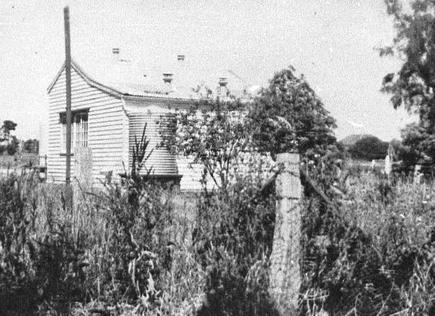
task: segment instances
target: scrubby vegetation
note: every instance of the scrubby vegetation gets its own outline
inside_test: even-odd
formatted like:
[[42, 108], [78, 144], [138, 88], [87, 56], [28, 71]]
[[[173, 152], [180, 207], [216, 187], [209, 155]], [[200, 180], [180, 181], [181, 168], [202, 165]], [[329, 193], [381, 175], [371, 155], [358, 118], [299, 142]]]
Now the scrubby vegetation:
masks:
[[[62, 203], [62, 188], [34, 183], [31, 176], [10, 176], [1, 180], [0, 235], [0, 313], [5, 315], [62, 314], [89, 315], [93, 313], [104, 315], [275, 315], [268, 294], [268, 258], [271, 249], [274, 223], [274, 195], [259, 196], [259, 184], [253, 177], [242, 179], [225, 192], [214, 195], [191, 196], [189, 204], [179, 202], [186, 198], [176, 198], [147, 183], [138, 192], [135, 184], [109, 184], [99, 195], [84, 195], [73, 213], [67, 212]], [[384, 176], [365, 173], [348, 175], [342, 184], [343, 195], [329, 205], [320, 198], [306, 198], [304, 203], [303, 228], [304, 233], [302, 266], [304, 281], [301, 291], [301, 314], [311, 314], [322, 309], [336, 315], [344, 315], [350, 311], [360, 315], [388, 315], [401, 311], [414, 314], [431, 314], [435, 300], [435, 271], [433, 266], [435, 251], [435, 200], [433, 183], [414, 185], [407, 179], [399, 179], [392, 185]], [[138, 203], [128, 202], [134, 197]]]
[[[435, 297], [433, 259], [435, 253], [433, 217], [435, 216], [434, 183], [414, 185], [410, 179], [397, 179], [393, 185], [382, 175], [369, 172], [356, 172], [348, 176], [342, 187], [344, 193], [334, 204], [324, 208], [324, 213], [305, 214], [305, 225], [306, 239], [304, 268], [307, 274], [307, 290], [318, 289], [318, 293], [323, 294], [323, 309], [341, 315], [346, 311], [354, 311], [354, 314], [375, 315], [388, 315], [398, 312], [423, 315], [433, 312]], [[317, 205], [313, 210], [322, 210], [322, 205]], [[309, 199], [308, 205], [316, 202]]]

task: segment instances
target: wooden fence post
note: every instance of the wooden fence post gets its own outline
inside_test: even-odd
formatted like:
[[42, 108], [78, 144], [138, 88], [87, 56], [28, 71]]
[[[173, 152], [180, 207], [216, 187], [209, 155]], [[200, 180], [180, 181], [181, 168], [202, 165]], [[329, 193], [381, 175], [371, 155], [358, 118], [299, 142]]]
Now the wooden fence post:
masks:
[[281, 165], [281, 170], [276, 179], [276, 215], [272, 254], [271, 255], [270, 280], [269, 291], [276, 308], [280, 315], [297, 315], [298, 301], [301, 283], [300, 261], [301, 215], [300, 199], [302, 193], [299, 169], [299, 153], [284, 153], [277, 156], [277, 163]]

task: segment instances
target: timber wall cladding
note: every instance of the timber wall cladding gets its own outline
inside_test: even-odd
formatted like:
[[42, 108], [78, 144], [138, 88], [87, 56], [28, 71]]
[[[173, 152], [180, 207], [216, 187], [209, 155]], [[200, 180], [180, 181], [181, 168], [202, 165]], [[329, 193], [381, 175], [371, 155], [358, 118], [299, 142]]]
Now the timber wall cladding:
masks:
[[[94, 182], [98, 182], [98, 179], [104, 179], [105, 175], [104, 173], [112, 170], [116, 173], [123, 172], [122, 160], [126, 163], [123, 153], [125, 138], [125, 131], [128, 130], [128, 123], [126, 115], [123, 110], [121, 100], [91, 86], [83, 80], [73, 67], [71, 74], [72, 80], [72, 111], [83, 109], [89, 109], [88, 118], [88, 147], [92, 150], [93, 163], [92, 174]], [[64, 112], [66, 107], [65, 94], [65, 71], [63, 71], [49, 93], [49, 132], [47, 165], [48, 173], [48, 181], [63, 182], [65, 178], [65, 156], [61, 155], [62, 151], [61, 147], [61, 125], [59, 122], [59, 113]], [[70, 175], [74, 178], [74, 173]]]

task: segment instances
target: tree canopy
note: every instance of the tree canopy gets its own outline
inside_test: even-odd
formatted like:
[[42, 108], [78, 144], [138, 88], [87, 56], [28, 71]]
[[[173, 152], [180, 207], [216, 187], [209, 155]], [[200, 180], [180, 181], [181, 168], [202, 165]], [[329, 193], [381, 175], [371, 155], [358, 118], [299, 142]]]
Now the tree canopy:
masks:
[[302, 154], [312, 156], [324, 153], [327, 147], [336, 144], [336, 139], [333, 130], [336, 126], [335, 120], [324, 107], [323, 103], [303, 77], [295, 76], [295, 69], [291, 66], [273, 75], [268, 88], [263, 89], [259, 97], [255, 99], [249, 114], [252, 124], [254, 141], [260, 150], [269, 151], [273, 155], [282, 152], [297, 150]]
[[36, 155], [39, 151], [39, 141], [36, 139], [29, 139], [25, 141], [23, 145], [23, 151], [30, 153], [35, 153]]
[[16, 128], [17, 124], [14, 122], [10, 120], [5, 120], [3, 123], [3, 124], [0, 129], [1, 133], [0, 134], [0, 141], [9, 141], [11, 136], [10, 132]]
[[383, 141], [376, 137], [371, 135], [368, 135], [358, 140], [354, 145], [352, 145], [348, 150], [353, 159], [369, 160], [378, 159], [383, 159], [387, 154], [389, 143]]
[[387, 11], [393, 18], [396, 34], [391, 45], [380, 50], [381, 56], [394, 55], [404, 60], [399, 72], [387, 74], [383, 80], [383, 91], [392, 94], [391, 100], [394, 108], [403, 107], [409, 112], [419, 115], [419, 122], [406, 127], [402, 133], [404, 144], [409, 146], [409, 152], [413, 152], [416, 160], [422, 160], [433, 163], [435, 159], [435, 66], [435, 2], [431, 0], [415, 0], [411, 1], [385, 0]]

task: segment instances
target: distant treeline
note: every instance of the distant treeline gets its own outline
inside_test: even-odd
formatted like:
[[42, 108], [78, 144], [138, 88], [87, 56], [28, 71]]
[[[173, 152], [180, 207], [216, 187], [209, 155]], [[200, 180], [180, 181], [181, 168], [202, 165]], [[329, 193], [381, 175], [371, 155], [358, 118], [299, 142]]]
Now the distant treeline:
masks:
[[11, 134], [11, 132], [16, 130], [17, 124], [10, 120], [5, 120], [0, 128], [0, 154], [6, 154], [13, 155], [18, 152], [21, 152], [38, 154], [39, 150], [39, 141], [36, 139], [29, 139], [25, 141], [19, 140], [16, 136]]
[[[389, 143], [381, 140], [375, 136], [371, 135], [352, 135], [347, 142], [348, 137], [340, 142], [353, 159], [364, 160], [370, 161], [376, 159], [383, 159], [387, 154]], [[398, 141], [393, 143], [398, 147], [400, 143]]]

